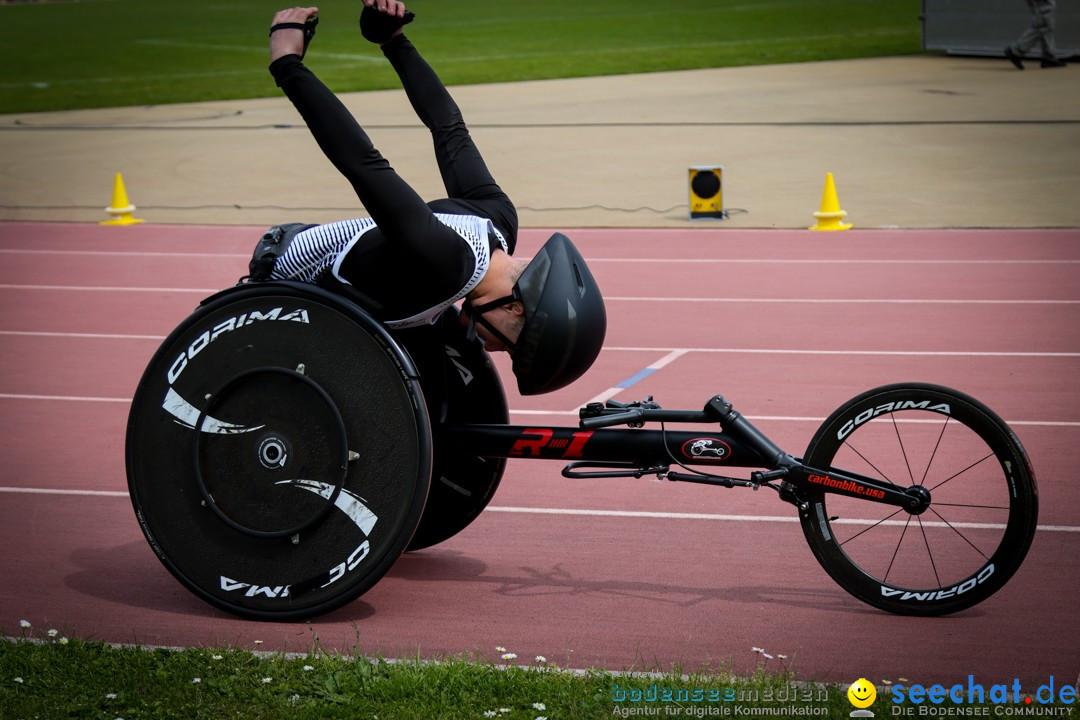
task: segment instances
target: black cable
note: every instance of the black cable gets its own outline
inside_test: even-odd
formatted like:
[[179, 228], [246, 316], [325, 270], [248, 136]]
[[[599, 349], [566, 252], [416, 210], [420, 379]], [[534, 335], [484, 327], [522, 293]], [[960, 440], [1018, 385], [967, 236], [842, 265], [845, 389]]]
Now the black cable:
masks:
[[660, 420], [661, 431], [662, 435], [662, 441], [665, 451], [672, 462], [684, 470], [693, 475], [704, 478], [721, 479], [722, 477], [689, 468], [680, 461], [674, 457], [668, 444], [666, 432], [666, 425], [664, 421]]
[[[355, 213], [363, 208], [355, 207], [304, 207], [273, 205], [244, 205], [237, 203], [211, 204], [182, 206], [137, 204], [138, 210], [218, 210], [223, 209], [246, 210], [264, 210], [298, 212], [332, 212]], [[662, 209], [645, 206], [634, 208], [623, 208], [600, 205], [553, 207], [544, 208], [527, 206], [518, 206], [518, 210], [525, 210], [533, 212], [558, 212], [596, 210], [615, 212], [633, 213], [646, 211], [658, 214], [665, 214], [688, 207], [687, 203], [670, 207]], [[2, 204], [0, 210], [84, 210], [99, 209], [101, 205], [10, 205]], [[727, 214], [749, 213], [746, 209], [732, 208], [723, 211]]]
[[[843, 121], [744, 121], [658, 122], [532, 123], [470, 123], [470, 129], [512, 129], [623, 128], [634, 127], [651, 128], [770, 127], [883, 127], [906, 126], [936, 126], [1051, 125], [1080, 125], [1080, 119], [1045, 119], [985, 120], [973, 119], [969, 120]], [[125, 124], [101, 125], [34, 125], [17, 118], [11, 125], [0, 125], [0, 130], [59, 130], [64, 131], [133, 130], [213, 130], [308, 129], [303, 123], [273, 123], [242, 125], [220, 125], [191, 127], [182, 125], [129, 125]], [[382, 129], [425, 129], [420, 124], [365, 124], [365, 129], [377, 130]], [[243, 111], [238, 111], [233, 115], [239, 115]]]

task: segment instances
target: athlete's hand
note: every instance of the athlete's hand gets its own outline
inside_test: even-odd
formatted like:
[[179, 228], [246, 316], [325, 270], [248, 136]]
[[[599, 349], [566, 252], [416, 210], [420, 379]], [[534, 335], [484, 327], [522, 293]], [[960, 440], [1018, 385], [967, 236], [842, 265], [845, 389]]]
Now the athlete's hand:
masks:
[[[304, 31], [297, 29], [281, 29], [270, 34], [269, 45], [271, 62], [286, 55], [293, 54], [302, 56], [304, 52]], [[280, 23], [298, 23], [302, 24], [318, 14], [318, 7], [294, 7], [278, 11], [271, 21], [271, 27]]]
[[403, 18], [406, 10], [404, 3], [399, 0], [362, 0], [365, 7], [372, 7], [385, 14], [395, 17]]
[[414, 19], [414, 14], [406, 10], [404, 3], [399, 0], [362, 0], [363, 8], [360, 18], [361, 35], [368, 41], [382, 46], [403, 33], [403, 27]]

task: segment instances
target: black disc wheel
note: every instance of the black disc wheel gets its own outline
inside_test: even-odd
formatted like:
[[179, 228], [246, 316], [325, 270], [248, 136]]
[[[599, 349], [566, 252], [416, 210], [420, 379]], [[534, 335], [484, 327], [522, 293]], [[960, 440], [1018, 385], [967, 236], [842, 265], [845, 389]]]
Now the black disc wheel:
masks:
[[948, 388], [922, 384], [901, 384], [874, 389], [847, 402], [826, 420], [810, 442], [803, 461], [809, 466], [822, 469], [835, 468], [880, 479], [900, 488], [919, 501], [905, 509], [818, 490], [805, 497], [810, 502], [800, 519], [811, 550], [831, 577], [853, 596], [883, 610], [907, 615], [939, 615], [959, 611], [979, 603], [1001, 588], [1020, 566], [1035, 534], [1038, 510], [1035, 478], [1022, 445], [1008, 426], [980, 401]]
[[126, 451], [129, 489], [136, 514], [150, 545], [168, 570], [193, 593], [216, 606], [245, 617], [276, 620], [306, 619], [341, 607], [375, 585], [410, 543], [425, 506], [431, 473], [430, 424], [417, 373], [408, 356], [378, 324], [352, 304], [313, 286], [287, 283], [258, 283], [231, 289], [208, 299], [168, 337], [151, 361], [136, 392], [129, 417]]
[[459, 322], [457, 309], [449, 308], [434, 326], [395, 334], [420, 368], [422, 388], [428, 401], [433, 433], [434, 450], [431, 486], [425, 510], [408, 550], [418, 550], [438, 544], [458, 534], [475, 520], [489, 503], [498, 487], [506, 465], [505, 458], [484, 458], [442, 437], [439, 431], [445, 424], [506, 424], [509, 418], [506, 399], [497, 371], [480, 341], [467, 338], [466, 328]]

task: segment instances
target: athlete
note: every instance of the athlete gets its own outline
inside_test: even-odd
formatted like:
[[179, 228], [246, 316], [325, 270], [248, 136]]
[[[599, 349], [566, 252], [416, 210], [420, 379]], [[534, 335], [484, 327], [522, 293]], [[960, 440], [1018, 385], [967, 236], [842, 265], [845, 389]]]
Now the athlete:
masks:
[[279, 11], [273, 18], [270, 35], [270, 73], [301, 115], [324, 154], [351, 184], [370, 217], [317, 225], [291, 224], [272, 228], [259, 243], [251, 264], [251, 279], [287, 279], [313, 283], [348, 296], [391, 329], [429, 325], [455, 303], [462, 302], [461, 320], [489, 351], [509, 351], [520, 393], [536, 394], [559, 389], [581, 376], [598, 356], [607, 327], [603, 298], [580, 253], [565, 235], [555, 234], [529, 263], [512, 257], [517, 237], [517, 213], [509, 198], [494, 180], [469, 134], [459, 109], [439, 79], [401, 29], [414, 17], [399, 0], [362, 0], [361, 33], [379, 46], [398, 74], [415, 112], [432, 133], [435, 155], [448, 197], [426, 203], [393, 169], [337, 97], [302, 63], [319, 11], [314, 7], [295, 7]]

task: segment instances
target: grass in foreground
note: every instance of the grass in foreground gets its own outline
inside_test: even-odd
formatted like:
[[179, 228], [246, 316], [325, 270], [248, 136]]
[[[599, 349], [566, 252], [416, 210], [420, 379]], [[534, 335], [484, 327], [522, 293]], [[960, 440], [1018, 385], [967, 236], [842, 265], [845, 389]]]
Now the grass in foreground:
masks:
[[[547, 0], [543, 2], [496, 2], [492, 0], [413, 0], [407, 4], [419, 18], [407, 31], [449, 85], [908, 54], [920, 52], [919, 3], [915, 0], [773, 0], [764, 4], [739, 0], [686, 0], [678, 4], [643, 0]], [[0, 4], [0, 21], [5, 31], [0, 56], [5, 72], [0, 82], [0, 113], [139, 105], [278, 96], [267, 70], [267, 29], [274, 11], [289, 4], [257, 0], [194, 4], [185, 0], [54, 0], [45, 2]], [[360, 0], [320, 1], [320, 25], [306, 61], [335, 92], [399, 87], [396, 78], [376, 47], [362, 40], [357, 28]], [[702, 92], [723, 92], [723, 88], [703, 88]]]
[[[759, 648], [753, 648], [763, 659], [753, 677], [738, 677], [720, 668], [687, 673], [678, 668], [666, 673], [563, 672], [538, 656], [527, 666], [502, 666], [460, 658], [441, 661], [387, 661], [322, 654], [317, 643], [307, 655], [256, 653], [235, 649], [153, 649], [119, 647], [63, 637], [51, 630], [45, 640], [33, 640], [25, 623], [22, 639], [0, 639], [0, 716], [6, 720], [69, 718], [103, 718], [107, 720], [225, 718], [290, 720], [341, 719], [426, 720], [485, 718], [544, 720], [650, 716], [752, 718], [759, 717], [846, 718], [852, 710], [846, 686], [798, 683], [780, 655], [781, 669], [771, 672], [766, 668], [773, 658]], [[1076, 710], [1076, 689], [1065, 687], [1043, 699], [1044, 689], [1024, 688], [1028, 695], [973, 704], [931, 705], [927, 694], [914, 706], [909, 698], [899, 705], [892, 702], [889, 680], [870, 680], [879, 687], [871, 709], [878, 718], [911, 718], [923, 716], [1068, 717]], [[496, 648], [508, 662], [522, 662], [503, 648]], [[904, 678], [897, 678], [913, 696], [916, 686]]]
[[[703, 699], [711, 692], [757, 693], [759, 701], [742, 703], [747, 706], [778, 705], [759, 699], [770, 689], [777, 698], [797, 693], [789, 675], [760, 673], [752, 678], [737, 678], [721, 672], [630, 677], [599, 672], [573, 673], [557, 670], [538, 657], [530, 667], [501, 667], [460, 658], [438, 662], [402, 661], [392, 662], [311, 653], [300, 657], [242, 651], [201, 649], [178, 650], [113, 647], [98, 643], [55, 638], [44, 643], [27, 640], [0, 641], [0, 717], [10, 720], [25, 718], [270, 718], [279, 719], [370, 718], [422, 720], [497, 717], [506, 720], [548, 718], [606, 718], [618, 714], [616, 709], [670, 706], [686, 717], [703, 716], [715, 702], [685, 700], [662, 703], [640, 700], [651, 692], [700, 691]], [[834, 688], [820, 691], [815, 706], [835, 711], [844, 709], [843, 693]]]

